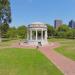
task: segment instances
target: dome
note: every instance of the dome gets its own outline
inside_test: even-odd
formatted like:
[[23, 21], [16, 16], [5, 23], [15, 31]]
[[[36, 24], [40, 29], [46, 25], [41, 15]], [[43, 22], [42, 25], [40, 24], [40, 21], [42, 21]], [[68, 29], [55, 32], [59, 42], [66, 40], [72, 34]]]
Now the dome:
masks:
[[29, 23], [28, 27], [32, 27], [36, 28], [37, 27], [38, 28], [43, 27], [47, 27], [44, 23], [40, 22], [34, 22], [30, 24]]
[[34, 22], [31, 24], [43, 24], [45, 23], [39, 22]]

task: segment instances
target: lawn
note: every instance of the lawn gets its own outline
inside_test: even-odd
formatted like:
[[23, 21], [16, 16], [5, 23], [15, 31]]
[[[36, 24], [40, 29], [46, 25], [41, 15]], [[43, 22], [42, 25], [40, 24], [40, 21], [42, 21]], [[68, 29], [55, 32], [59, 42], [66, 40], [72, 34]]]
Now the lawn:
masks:
[[75, 39], [58, 39], [52, 38], [54, 39], [48, 39], [50, 43], [51, 42], [59, 42], [61, 45], [61, 47], [55, 49], [56, 51], [64, 55], [65, 56], [66, 56], [75, 61]]
[[10, 46], [14, 43], [19, 42], [19, 40], [8, 40], [6, 41], [0, 42], [0, 49], [4, 47], [6, 47]]
[[50, 61], [42, 54], [37, 50], [35, 49], [27, 49], [13, 48], [7, 48], [3, 49], [0, 49], [0, 75], [63, 75], [55, 66], [55, 65], [50, 62], [52, 61]]

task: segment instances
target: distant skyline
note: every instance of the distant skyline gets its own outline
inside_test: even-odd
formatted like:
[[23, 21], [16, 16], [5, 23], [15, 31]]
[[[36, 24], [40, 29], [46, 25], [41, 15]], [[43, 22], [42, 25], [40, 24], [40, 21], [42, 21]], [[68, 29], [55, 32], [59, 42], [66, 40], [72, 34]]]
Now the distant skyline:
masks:
[[56, 19], [60, 19], [64, 22], [63, 23], [69, 24], [68, 23], [71, 19], [75, 20], [75, 7], [74, 9], [75, 5], [75, 0], [10, 0], [11, 4], [12, 19], [11, 27], [12, 26], [16, 26], [16, 27], [20, 25], [25, 25], [29, 24], [33, 22], [37, 22], [38, 21], [51, 24], [52, 25], [54, 25], [54, 20]]

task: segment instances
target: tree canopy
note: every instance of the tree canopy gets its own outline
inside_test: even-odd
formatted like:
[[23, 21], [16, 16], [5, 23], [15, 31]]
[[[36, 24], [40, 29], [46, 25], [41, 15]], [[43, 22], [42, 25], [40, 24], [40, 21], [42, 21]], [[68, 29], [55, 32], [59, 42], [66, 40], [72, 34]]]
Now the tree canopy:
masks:
[[46, 24], [47, 26], [48, 38], [54, 35], [54, 31], [55, 31], [53, 27], [54, 26], [49, 25], [51, 24]]
[[26, 38], [27, 34], [27, 30], [26, 26], [22, 25], [23, 26], [19, 26], [17, 29], [18, 36], [21, 38]]
[[0, 24], [4, 23], [5, 22], [10, 23], [11, 21], [11, 11], [10, 4], [9, 0], [0, 0]]
[[64, 24], [60, 26], [59, 26], [57, 30], [63, 32], [65, 32], [69, 30], [69, 29], [68, 25]]
[[1, 41], [1, 37], [5, 37], [7, 31], [9, 26], [9, 24], [11, 21], [11, 14], [10, 1], [8, 0], [0, 0], [0, 39]]

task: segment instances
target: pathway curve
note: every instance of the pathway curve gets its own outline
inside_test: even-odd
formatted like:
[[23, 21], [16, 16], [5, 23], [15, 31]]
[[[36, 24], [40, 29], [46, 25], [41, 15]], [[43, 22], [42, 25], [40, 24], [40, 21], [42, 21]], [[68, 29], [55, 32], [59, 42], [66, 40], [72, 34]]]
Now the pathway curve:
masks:
[[48, 45], [43, 47], [39, 47], [41, 48], [39, 49], [41, 53], [42, 52], [51, 62], [52, 60], [52, 64], [53, 62], [57, 67], [58, 68], [65, 74], [63, 75], [75, 75], [75, 61], [73, 61], [70, 59], [57, 52], [53, 50], [54, 48], [59, 47], [59, 44], [57, 43], [51, 43]]

